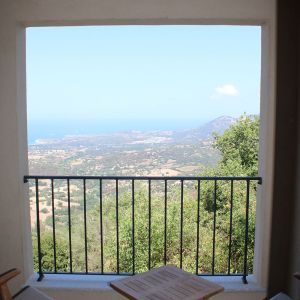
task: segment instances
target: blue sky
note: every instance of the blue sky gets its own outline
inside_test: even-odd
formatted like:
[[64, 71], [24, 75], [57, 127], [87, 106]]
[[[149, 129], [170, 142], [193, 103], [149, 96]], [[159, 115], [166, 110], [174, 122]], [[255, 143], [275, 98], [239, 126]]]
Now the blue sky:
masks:
[[180, 123], [182, 127], [189, 127], [187, 122], [202, 123], [222, 115], [238, 116], [244, 113], [259, 114], [260, 74], [260, 27], [254, 26], [88, 26], [86, 27], [48, 27], [27, 29], [27, 86], [28, 118], [29, 122], [43, 122], [48, 123], [93, 121], [130, 123], [137, 127], [144, 122]]

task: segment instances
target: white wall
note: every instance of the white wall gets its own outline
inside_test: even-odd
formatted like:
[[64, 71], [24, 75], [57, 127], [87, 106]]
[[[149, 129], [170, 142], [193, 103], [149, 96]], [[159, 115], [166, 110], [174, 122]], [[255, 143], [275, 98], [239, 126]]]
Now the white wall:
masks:
[[265, 141], [261, 151], [261, 174], [264, 178], [264, 184], [260, 192], [265, 199], [260, 208], [258, 219], [261, 231], [257, 236], [256, 252], [264, 254], [258, 257], [259, 263], [256, 267], [263, 283], [266, 281], [266, 275], [261, 271], [266, 270], [266, 264], [268, 256], [268, 247], [263, 247], [263, 240], [268, 237], [268, 215], [264, 218], [263, 213], [269, 210], [271, 198], [273, 145], [274, 89], [273, 77], [274, 73], [274, 48], [275, 0], [140, 0], [1, 0], [0, 5], [0, 177], [0, 272], [13, 267], [19, 267], [25, 275], [16, 284], [24, 281], [32, 271], [30, 241], [29, 204], [26, 196], [26, 187], [22, 180], [23, 176], [28, 173], [27, 158], [25, 68], [25, 26], [68, 25], [111, 24], [262, 24], [264, 28], [264, 66], [262, 76], [262, 96], [264, 101], [262, 107], [262, 115], [265, 121], [263, 125], [261, 138]]

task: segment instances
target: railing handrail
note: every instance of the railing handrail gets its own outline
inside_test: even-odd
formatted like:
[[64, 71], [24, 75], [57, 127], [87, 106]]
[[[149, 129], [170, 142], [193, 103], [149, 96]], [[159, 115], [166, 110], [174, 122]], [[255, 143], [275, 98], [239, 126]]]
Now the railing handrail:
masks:
[[105, 175], [103, 176], [85, 175], [31, 175], [25, 175], [24, 180], [25, 184], [29, 179], [59, 179], [80, 180], [84, 179], [91, 180], [101, 180], [99, 179], [106, 180], [168, 180], [172, 181], [189, 180], [189, 181], [194, 180], [203, 180], [207, 181], [222, 180], [241, 180], [246, 181], [244, 180], [258, 181], [258, 184], [262, 184], [262, 177], [258, 176], [134, 176], [123, 176]]

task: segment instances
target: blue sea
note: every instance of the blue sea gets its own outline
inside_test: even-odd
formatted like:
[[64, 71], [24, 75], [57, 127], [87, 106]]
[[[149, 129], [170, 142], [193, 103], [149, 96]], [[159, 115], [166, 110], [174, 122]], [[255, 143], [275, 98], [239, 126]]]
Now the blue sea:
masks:
[[162, 130], [176, 130], [194, 128], [202, 125], [204, 122], [200, 120], [127, 120], [108, 121], [84, 120], [40, 120], [30, 121], [29, 119], [28, 126], [28, 145], [34, 145], [38, 139], [45, 139], [62, 138], [68, 135], [95, 135], [103, 133], [110, 133], [115, 132], [137, 130], [141, 131]]

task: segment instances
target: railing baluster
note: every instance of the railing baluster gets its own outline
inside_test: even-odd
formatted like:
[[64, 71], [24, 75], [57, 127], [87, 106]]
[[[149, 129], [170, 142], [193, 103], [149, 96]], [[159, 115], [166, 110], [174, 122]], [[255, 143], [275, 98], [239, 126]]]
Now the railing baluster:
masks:
[[40, 227], [39, 208], [39, 190], [38, 179], [35, 179], [36, 198], [36, 219], [37, 225], [36, 223], [37, 229], [37, 238], [38, 250], [38, 254], [39, 274], [38, 281], [41, 281], [43, 278], [44, 277], [42, 269], [42, 259], [41, 244]]
[[135, 274], [135, 191], [134, 180], [132, 180], [132, 273]]
[[54, 271], [56, 274], [57, 270], [56, 255], [56, 239], [55, 222], [55, 210], [54, 193], [54, 181], [55, 180], [51, 179], [51, 191], [52, 209], [52, 226], [53, 244], [53, 251], [54, 267]]
[[247, 284], [247, 278], [246, 278], [248, 274], [247, 258], [248, 252], [248, 240], [249, 222], [249, 202], [250, 186], [250, 182], [249, 180], [245, 181], [247, 182], [246, 201], [246, 211], [245, 230], [245, 236], [244, 255], [244, 262], [243, 279], [242, 277], [243, 283]]
[[180, 268], [182, 268], [182, 262], [183, 246], [183, 180], [181, 180], [181, 200], [180, 213], [181, 211], [180, 218]]
[[152, 269], [151, 268], [151, 180], [149, 180], [148, 183], [148, 195], [149, 199], [148, 208], [149, 213], [148, 228], [148, 270]]
[[68, 221], [69, 239], [69, 261], [70, 273], [74, 272], [73, 271], [72, 264], [72, 243], [71, 226], [71, 213], [70, 196], [70, 179], [67, 179], [67, 184], [68, 202]]
[[83, 179], [84, 191], [84, 233], [85, 251], [85, 272], [87, 275], [88, 271], [88, 261], [87, 244], [87, 225], [86, 204], [86, 179]]
[[229, 244], [228, 261], [228, 269], [227, 274], [230, 275], [231, 263], [231, 257], [232, 239], [232, 226], [233, 208], [233, 188], [234, 190], [233, 180], [231, 180], [230, 197], [230, 219], [229, 240]]
[[213, 227], [213, 245], [212, 268], [212, 275], [214, 275], [215, 271], [215, 247], [216, 229], [216, 213], [217, 207], [216, 202], [217, 194], [216, 196], [217, 190], [217, 182], [215, 179], [214, 184], [214, 210]]
[[116, 179], [116, 241], [117, 259], [117, 274], [121, 273], [120, 272], [119, 267], [119, 211], [118, 213], [119, 206], [118, 202], [119, 198], [118, 191], [118, 179]]
[[99, 182], [99, 188], [100, 206], [100, 232], [101, 254], [101, 274], [103, 274], [104, 270], [104, 268], [103, 263], [104, 265], [103, 258], [103, 215], [102, 200], [103, 202], [102, 195], [102, 179], [100, 179]]
[[199, 272], [199, 235], [200, 217], [200, 181], [198, 178], [197, 185], [197, 233], [196, 256], [196, 273], [198, 276]]
[[164, 265], [166, 265], [167, 261], [167, 180], [165, 180], [165, 187], [164, 208]]

